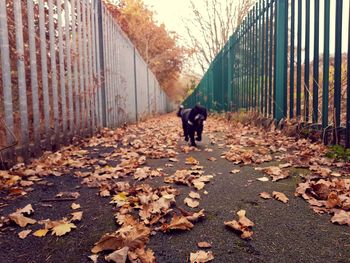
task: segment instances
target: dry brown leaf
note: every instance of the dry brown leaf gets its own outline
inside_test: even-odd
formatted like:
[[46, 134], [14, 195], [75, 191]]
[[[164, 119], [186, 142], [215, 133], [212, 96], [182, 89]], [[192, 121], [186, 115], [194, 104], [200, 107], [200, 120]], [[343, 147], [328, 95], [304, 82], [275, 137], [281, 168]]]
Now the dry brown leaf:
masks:
[[190, 197], [194, 199], [200, 199], [200, 194], [196, 192], [191, 191], [189, 194]]
[[180, 161], [176, 158], [169, 158], [169, 161], [172, 162], [177, 162]]
[[192, 214], [186, 216], [186, 217], [189, 221], [194, 222], [198, 220], [200, 218], [205, 217], [204, 211], [206, 210], [203, 209], [198, 212], [196, 212]]
[[16, 212], [9, 215], [9, 217], [10, 219], [20, 226], [23, 227], [27, 226], [29, 224], [35, 224], [37, 221], [33, 219], [24, 216], [20, 213]]
[[129, 248], [130, 247], [124, 247], [118, 250], [117, 250], [105, 257], [105, 260], [109, 262], [112, 261], [118, 263], [125, 263], [127, 259]]
[[185, 217], [181, 215], [179, 216], [176, 214], [175, 214], [172, 219], [170, 223], [171, 224], [164, 224], [162, 228], [163, 231], [176, 230], [188, 230], [192, 229], [194, 225]]
[[190, 263], [203, 263], [208, 262], [214, 259], [214, 257], [212, 251], [208, 251], [208, 252], [201, 250], [198, 251], [193, 253], [190, 253]]
[[67, 222], [63, 221], [58, 225], [52, 228], [52, 235], [61, 236], [62, 236], [68, 233], [73, 229], [77, 227], [72, 223]]
[[80, 204], [72, 203], [71, 208], [74, 210], [81, 208]]
[[199, 206], [199, 202], [191, 198], [186, 197], [184, 200], [184, 203], [188, 206], [192, 208], [198, 207]]
[[130, 262], [138, 262], [137, 259], [138, 259], [143, 263], [155, 263], [156, 261], [156, 259], [154, 255], [154, 252], [150, 249], [145, 250], [145, 248], [143, 247], [141, 248], [137, 248], [134, 252], [130, 252], [130, 250], [128, 254]]
[[25, 230], [18, 233], [19, 238], [24, 239], [30, 234], [32, 230]]
[[345, 225], [344, 224], [350, 225], [350, 212], [345, 212], [347, 211], [341, 210], [340, 209], [335, 211], [333, 217], [331, 218], [331, 222], [333, 223], [337, 223], [341, 225]]
[[31, 204], [26, 205], [24, 208], [21, 209], [17, 209], [16, 212], [16, 213], [27, 214], [29, 215], [33, 213], [34, 211], [34, 210]]
[[83, 212], [81, 211], [78, 212], [74, 212], [70, 214], [73, 216], [70, 221], [81, 221], [83, 214]]
[[98, 255], [91, 255], [87, 257], [89, 258], [94, 262], [92, 263], [97, 263], [98, 257]]
[[239, 219], [238, 221], [234, 220], [230, 221], [225, 221], [224, 224], [229, 227], [236, 231], [237, 231], [241, 234], [241, 238], [244, 239], [250, 239], [253, 234], [253, 232], [251, 229], [252, 226], [254, 226], [254, 223], [245, 216], [246, 212], [245, 210], [241, 210], [237, 212], [238, 217], [239, 215]]
[[56, 197], [65, 198], [72, 198], [76, 199], [80, 196], [79, 192], [61, 192], [57, 194]]
[[189, 165], [198, 165], [199, 164], [199, 160], [198, 162], [194, 157], [191, 156], [187, 158], [186, 159], [185, 163]]
[[262, 192], [258, 195], [262, 198], [265, 199], [270, 199], [271, 197], [271, 195], [267, 192]]
[[198, 242], [197, 245], [199, 248], [211, 248], [212, 246], [210, 243], [206, 242]]
[[240, 172], [240, 170], [238, 169], [233, 169], [235, 170], [231, 170], [230, 173], [235, 174]]
[[211, 161], [215, 161], [218, 160], [214, 157], [209, 157], [208, 160]]
[[131, 225], [128, 225], [126, 221], [124, 224], [119, 230], [114, 233], [110, 234], [109, 233], [102, 236], [100, 240], [94, 246], [91, 251], [93, 253], [97, 253], [106, 250], [116, 250], [122, 248], [126, 246], [131, 250], [142, 247], [148, 242], [150, 233], [150, 229], [144, 225], [140, 223], [138, 223], [134, 220], [130, 221]]
[[256, 179], [262, 182], [266, 182], [270, 180], [266, 177], [259, 177], [261, 178], [258, 178]]
[[284, 203], [287, 203], [289, 199], [288, 198], [285, 194], [280, 192], [274, 191], [273, 190], [272, 195], [275, 199]]
[[111, 194], [109, 190], [107, 189], [100, 191], [99, 195], [102, 197], [109, 197]]

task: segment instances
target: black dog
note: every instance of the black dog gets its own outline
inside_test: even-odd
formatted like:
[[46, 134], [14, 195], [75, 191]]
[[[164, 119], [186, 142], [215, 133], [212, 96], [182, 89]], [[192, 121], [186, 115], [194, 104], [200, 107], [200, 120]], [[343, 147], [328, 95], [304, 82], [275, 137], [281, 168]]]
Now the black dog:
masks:
[[192, 146], [196, 146], [195, 140], [194, 136], [196, 132], [197, 134], [196, 140], [201, 142], [202, 138], [202, 134], [204, 123], [204, 122], [207, 118], [207, 111], [204, 107], [197, 105], [192, 109], [186, 109], [181, 105], [177, 113], [177, 117], [181, 117], [185, 140], [186, 141], [188, 141], [190, 137], [191, 145]]

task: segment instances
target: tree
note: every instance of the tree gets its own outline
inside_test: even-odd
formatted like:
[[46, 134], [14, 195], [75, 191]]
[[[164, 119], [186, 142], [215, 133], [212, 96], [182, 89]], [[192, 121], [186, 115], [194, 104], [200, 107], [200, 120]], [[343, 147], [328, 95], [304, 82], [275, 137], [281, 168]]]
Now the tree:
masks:
[[189, 19], [185, 19], [186, 28], [189, 39], [189, 46], [194, 52], [196, 62], [198, 63], [204, 73], [212, 61], [228, 40], [230, 36], [240, 24], [252, 6], [257, 1], [253, 0], [203, 0], [203, 7], [201, 8], [195, 5], [194, 1], [190, 0], [191, 9], [193, 16]]
[[185, 49], [177, 45], [177, 41], [178, 37], [176, 33], [167, 31], [164, 24], [157, 25], [154, 19], [154, 12], [148, 9], [141, 0], [122, 0], [117, 3], [111, 0], [105, 0], [106, 5], [120, 25], [123, 30], [134, 44], [141, 55], [155, 75], [163, 89], [169, 93], [167, 94], [172, 94], [171, 90], [176, 88], [178, 83], [177, 81], [181, 72]]

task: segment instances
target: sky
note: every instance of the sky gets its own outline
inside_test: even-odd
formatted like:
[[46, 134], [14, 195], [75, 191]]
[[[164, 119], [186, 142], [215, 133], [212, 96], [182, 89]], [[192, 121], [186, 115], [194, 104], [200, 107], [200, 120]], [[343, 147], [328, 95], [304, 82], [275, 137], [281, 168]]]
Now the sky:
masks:
[[[190, 15], [189, 0], [144, 0], [144, 3], [153, 10], [157, 12], [156, 16], [156, 20], [160, 23], [164, 23], [169, 31], [173, 31], [177, 32], [180, 36], [185, 37], [186, 35], [186, 31], [182, 21], [182, 19]], [[195, 3], [200, 3], [200, 0], [196, 0]]]

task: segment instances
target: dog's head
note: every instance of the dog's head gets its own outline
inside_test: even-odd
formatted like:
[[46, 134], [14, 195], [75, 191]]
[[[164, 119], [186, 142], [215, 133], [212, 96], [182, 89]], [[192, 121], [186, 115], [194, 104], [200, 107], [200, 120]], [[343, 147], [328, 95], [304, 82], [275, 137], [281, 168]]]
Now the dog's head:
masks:
[[196, 126], [203, 126], [204, 122], [207, 118], [207, 112], [206, 108], [203, 107], [199, 105], [196, 105], [191, 111], [189, 115], [189, 120]]

